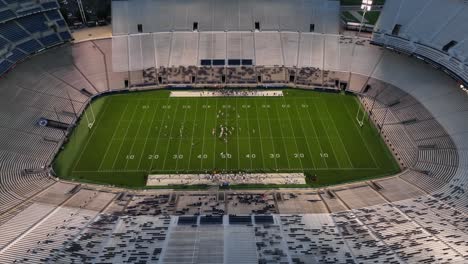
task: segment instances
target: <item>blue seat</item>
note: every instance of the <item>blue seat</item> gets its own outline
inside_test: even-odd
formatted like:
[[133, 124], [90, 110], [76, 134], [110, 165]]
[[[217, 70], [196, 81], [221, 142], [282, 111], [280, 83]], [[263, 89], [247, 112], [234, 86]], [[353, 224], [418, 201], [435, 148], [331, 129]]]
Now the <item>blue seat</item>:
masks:
[[26, 10], [19, 11], [15, 12], [20, 16], [21, 16], [34, 13], [39, 12], [43, 9], [41, 7], [37, 7], [35, 8], [30, 9]]
[[59, 33], [61, 38], [63, 39], [61, 40], [67, 41], [71, 39], [72, 38], [71, 34], [67, 31], [63, 32], [61, 32]]
[[54, 1], [50, 1], [52, 2], [47, 2], [42, 4], [43, 8], [46, 9], [58, 8], [58, 6], [56, 2]]
[[57, 21], [56, 22], [59, 27], [66, 27], [66, 22], [63, 20], [59, 20]]
[[23, 52], [17, 48], [15, 48], [7, 58], [9, 60], [14, 63], [15, 63], [22, 60], [27, 57], [27, 54]]
[[7, 44], [8, 46], [8, 41], [1, 37], [0, 38], [0, 49], [4, 48]]
[[5, 21], [13, 18], [16, 17], [16, 16], [13, 11], [12, 11], [8, 9], [7, 10], [1, 11], [0, 12], [0, 21]]
[[53, 34], [40, 38], [39, 40], [43, 45], [47, 47], [50, 46], [60, 43], [61, 41], [58, 36], [57, 34]]
[[5, 60], [1, 62], [0, 63], [0, 75], [3, 74], [10, 69], [13, 64], [10, 62]]
[[17, 25], [15, 21], [11, 21], [0, 25], [0, 34], [6, 38], [7, 39], [13, 42], [16, 42], [23, 39], [28, 37], [30, 35], [29, 34]]
[[61, 20], [62, 18], [58, 11], [59, 10], [52, 10], [45, 12], [47, 17], [51, 20]]
[[30, 40], [25, 42], [21, 44], [17, 45], [17, 47], [26, 52], [30, 54], [34, 53], [38, 51], [44, 47], [37, 41], [33, 39]]
[[32, 33], [44, 31], [46, 31], [50, 28], [46, 25], [46, 19], [44, 15], [42, 14], [35, 14], [30, 16], [24, 17], [17, 19], [18, 24], [19, 23], [30, 32]]

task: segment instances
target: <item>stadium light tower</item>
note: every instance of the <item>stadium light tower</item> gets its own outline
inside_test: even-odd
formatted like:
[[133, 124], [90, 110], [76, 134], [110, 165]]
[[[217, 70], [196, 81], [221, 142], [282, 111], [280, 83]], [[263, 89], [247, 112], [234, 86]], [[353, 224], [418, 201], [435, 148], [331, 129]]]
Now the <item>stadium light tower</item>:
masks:
[[363, 11], [363, 13], [359, 29], [358, 36], [360, 35], [364, 22], [365, 16], [368, 11], [371, 11], [372, 5], [373, 0], [362, 0], [361, 8]]

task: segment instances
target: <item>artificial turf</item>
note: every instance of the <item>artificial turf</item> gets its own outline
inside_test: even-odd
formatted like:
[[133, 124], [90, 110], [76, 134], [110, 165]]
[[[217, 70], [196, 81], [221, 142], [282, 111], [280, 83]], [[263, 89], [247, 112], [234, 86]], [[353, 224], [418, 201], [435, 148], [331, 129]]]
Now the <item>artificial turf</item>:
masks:
[[[322, 186], [389, 175], [400, 171], [397, 164], [372, 123], [367, 120], [362, 128], [355, 119], [360, 103], [354, 95], [350, 95], [301, 90], [285, 89], [283, 97], [196, 97], [186, 98], [170, 97], [170, 91], [166, 90], [128, 93], [105, 96], [94, 101], [83, 116], [54, 162], [54, 170], [59, 177], [81, 181], [132, 187], [145, 187], [147, 174], [166, 173], [229, 172], [239, 171], [250, 172], [305, 172], [308, 177], [307, 181], [310, 186]], [[220, 125], [229, 131], [223, 138], [219, 138]], [[88, 123], [93, 121], [93, 112], [95, 119], [92, 129], [88, 129]]]

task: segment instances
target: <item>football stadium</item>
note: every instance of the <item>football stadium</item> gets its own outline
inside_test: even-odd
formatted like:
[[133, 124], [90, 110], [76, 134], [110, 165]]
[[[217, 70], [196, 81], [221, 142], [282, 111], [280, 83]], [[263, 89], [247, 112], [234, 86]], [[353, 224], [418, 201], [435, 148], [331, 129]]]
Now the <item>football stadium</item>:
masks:
[[[91, 22], [91, 0], [64, 1], [50, 0], [0, 0], [0, 235], [0, 263], [371, 263], [468, 263], [468, 1], [458, 0], [110, 0], [111, 25], [94, 27], [101, 23]], [[86, 26], [71, 22], [70, 2], [77, 4], [77, 12]]]

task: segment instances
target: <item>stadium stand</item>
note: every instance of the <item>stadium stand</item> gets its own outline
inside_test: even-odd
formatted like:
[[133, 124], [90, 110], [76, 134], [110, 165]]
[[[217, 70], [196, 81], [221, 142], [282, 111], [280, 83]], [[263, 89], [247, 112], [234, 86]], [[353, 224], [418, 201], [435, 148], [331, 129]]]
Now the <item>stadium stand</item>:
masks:
[[[69, 35], [68, 31], [63, 31], [48, 40], [27, 33], [17, 22], [13, 20], [12, 32], [0, 29], [9, 49], [0, 62], [0, 72], [4, 73], [16, 62], [23, 61], [0, 79], [0, 234], [0, 259], [6, 263], [151, 262], [201, 263], [268, 263], [273, 262], [312, 263], [466, 263], [468, 256], [468, 237], [466, 221], [468, 212], [468, 142], [467, 97], [456, 82], [442, 71], [406, 55], [392, 52], [370, 44], [369, 39], [359, 39], [331, 34], [266, 32], [203, 32], [155, 33], [153, 56], [143, 56], [132, 63], [134, 57], [113, 48], [111, 39], [95, 40], [57, 47], [35, 55], [24, 62], [25, 54], [32, 54]], [[40, 126], [36, 123], [41, 117], [73, 124], [78, 118], [71, 114], [76, 109], [79, 115], [93, 97], [107, 92], [146, 87], [165, 87], [176, 84], [195, 86], [220, 85], [223, 73], [227, 78], [224, 84], [250, 86], [277, 84], [303, 88], [340, 89], [357, 94], [387, 143], [405, 170], [393, 177], [315, 190], [224, 191], [180, 192], [167, 190], [133, 191], [63, 182], [53, 178], [48, 166], [68, 132]], [[200, 54], [210, 60], [218, 59], [251, 60], [253, 65], [200, 66], [201, 61], [193, 58]], [[124, 68], [112, 69], [123, 61], [142, 69], [130, 72]], [[413, 1], [404, 1], [410, 10], [423, 3], [439, 1]], [[203, 40], [200, 46], [192, 47], [180, 44], [198, 39]], [[419, 44], [404, 42], [402, 49], [419, 48]], [[147, 43], [145, 37], [138, 37], [132, 45]], [[188, 206], [192, 198], [201, 203], [200, 207]], [[444, 14], [456, 17], [462, 13], [448, 10]], [[412, 20], [411, 14], [401, 13], [401, 19]], [[426, 30], [419, 36], [428, 38], [430, 32]], [[46, 5], [54, 9], [56, 1]], [[418, 24], [414, 22], [411, 35]], [[218, 211], [222, 216], [212, 217]]]
[[[26, 58], [27, 56], [46, 48], [71, 40], [71, 36], [66, 24], [58, 10], [59, 6], [55, 1], [46, 1], [42, 3], [35, 1], [22, 1], [20, 6], [19, 1], [10, 1], [3, 5], [6, 10], [0, 11], [0, 46], [3, 48], [0, 54], [0, 57], [9, 60], [2, 62], [1, 69], [2, 74], [6, 72], [18, 62]], [[37, 43], [38, 39], [42, 44]], [[57, 32], [58, 34], [50, 32]]]
[[468, 7], [465, 1], [427, 1], [389, 0], [385, 5], [382, 15], [377, 24], [373, 38], [374, 42], [424, 59], [431, 63], [442, 66], [461, 81], [466, 83], [468, 78], [468, 47], [466, 43], [468, 28], [465, 22], [468, 17], [467, 13]]

